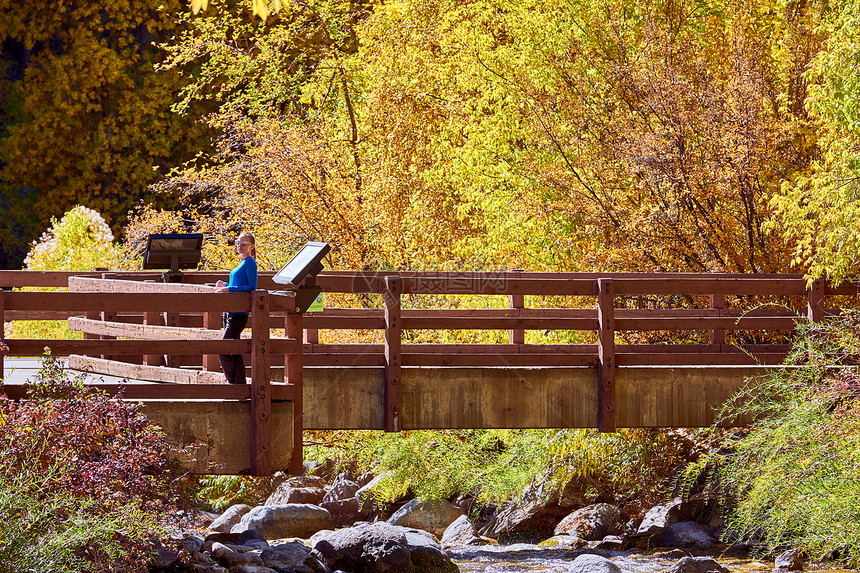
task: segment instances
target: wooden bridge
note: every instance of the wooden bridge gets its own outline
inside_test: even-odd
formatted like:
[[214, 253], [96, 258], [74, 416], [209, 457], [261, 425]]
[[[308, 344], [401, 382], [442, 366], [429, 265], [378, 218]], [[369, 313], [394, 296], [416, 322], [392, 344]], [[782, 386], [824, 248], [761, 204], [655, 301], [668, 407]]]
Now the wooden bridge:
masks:
[[[827, 297], [856, 296], [859, 287], [849, 282], [835, 289], [819, 279], [809, 287], [800, 275], [550, 273], [509, 272], [397, 273], [324, 272], [315, 281], [327, 295], [325, 312], [303, 313], [296, 311], [296, 293], [272, 282], [272, 273], [261, 273], [257, 292], [216, 294], [210, 286], [226, 273], [187, 272], [180, 284], [158, 282], [160, 272], [84, 273], [0, 271], [0, 337], [8, 347], [5, 356], [39, 356], [47, 346], [55, 356], [69, 356], [69, 368], [129, 379], [129, 384], [96, 384], [111, 394], [123, 389], [123, 399], [143, 402], [150, 418], [161, 424], [179, 445], [202, 444], [192, 468], [199, 473], [249, 473], [262, 476], [283, 468], [297, 474], [302, 466], [302, 430], [595, 427], [607, 432], [624, 427], [702, 427], [714, 423], [716, 409], [748, 380], [783, 362], [797, 321], [817, 321], [824, 317]], [[84, 340], [45, 340], [4, 338], [3, 323], [25, 320], [68, 320], [69, 327], [84, 333]], [[217, 354], [246, 353], [250, 358], [250, 384], [226, 385], [218, 365]], [[249, 339], [220, 341], [221, 312], [250, 312]], [[464, 336], [496, 337], [497, 343], [440, 343], [444, 331], [464, 331]], [[538, 331], [555, 344], [527, 342], [525, 331]], [[10, 398], [23, 398], [23, 387], [7, 384], [2, 389]], [[658, 342], [678, 340], [679, 334], [690, 341], [685, 344]], [[4, 377], [4, 361], [0, 353], [0, 377]]]

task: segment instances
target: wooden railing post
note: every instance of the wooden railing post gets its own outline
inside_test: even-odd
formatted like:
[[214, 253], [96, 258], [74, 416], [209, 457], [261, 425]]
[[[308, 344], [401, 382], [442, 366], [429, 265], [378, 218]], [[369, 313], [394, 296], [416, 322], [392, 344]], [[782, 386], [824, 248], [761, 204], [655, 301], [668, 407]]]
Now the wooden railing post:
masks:
[[[715, 329], [710, 331], [709, 332], [709, 339], [708, 343], [711, 345], [720, 345], [724, 343], [725, 339], [725, 329]], [[713, 295], [709, 295], [709, 303], [710, 309], [717, 310], [725, 309], [725, 295], [722, 294], [718, 295], [711, 294]]]
[[[179, 314], [176, 312], [164, 312], [164, 321], [166, 326], [171, 327], [179, 327]], [[166, 355], [165, 359], [166, 361], [166, 365], [171, 368], [180, 368], [179, 355]]]
[[807, 315], [809, 323], [816, 323], [821, 321], [824, 316], [824, 302], [825, 278], [818, 278], [810, 284], [807, 290], [808, 303], [807, 308]]
[[598, 279], [598, 368], [597, 425], [600, 432], [614, 432], [616, 428], [615, 395], [615, 384], [616, 362], [615, 351], [614, 284], [612, 279]]
[[251, 395], [251, 474], [258, 476], [271, 475], [271, 390], [269, 313], [270, 305], [268, 290], [255, 290], [252, 294], [251, 328], [252, 342], [251, 367], [252, 390]]
[[[5, 340], [5, 327], [4, 323], [5, 317], [5, 293], [3, 289], [0, 289], [0, 344]], [[0, 350], [0, 380], [5, 379], [4, 360], [4, 354]]]
[[302, 312], [295, 311], [287, 313], [285, 320], [285, 331], [286, 337], [295, 340], [297, 344], [296, 353], [285, 355], [285, 382], [292, 388], [293, 416], [293, 447], [289, 473], [293, 475], [301, 475], [303, 471], [303, 443], [302, 439], [303, 427], [303, 318]]
[[[525, 344], [525, 331], [521, 329], [513, 329], [509, 331], [509, 344]], [[508, 296], [510, 309], [521, 309], [525, 308], [524, 295], [520, 294], [511, 294]], [[523, 272], [519, 269], [511, 270], [508, 276], [512, 278], [516, 277]]]
[[385, 321], [385, 345], [384, 349], [385, 367], [384, 373], [385, 389], [385, 408], [384, 429], [388, 432], [399, 432], [401, 428], [402, 394], [401, 389], [401, 341], [402, 337], [401, 308], [402, 281], [399, 276], [386, 276], [384, 284]]
[[[144, 312], [144, 324], [147, 325], [164, 326], [164, 315], [160, 312]], [[151, 355], [144, 355], [144, 364], [151, 366], [160, 366], [164, 365], [164, 357], [161, 355]], [[85, 337], [87, 336], [85, 332]]]
[[[203, 328], [209, 330], [219, 330], [222, 326], [222, 314], [215, 312], [207, 312], [203, 314]], [[220, 363], [217, 354], [205, 354], [203, 357], [203, 370], [215, 372], [220, 371]]]

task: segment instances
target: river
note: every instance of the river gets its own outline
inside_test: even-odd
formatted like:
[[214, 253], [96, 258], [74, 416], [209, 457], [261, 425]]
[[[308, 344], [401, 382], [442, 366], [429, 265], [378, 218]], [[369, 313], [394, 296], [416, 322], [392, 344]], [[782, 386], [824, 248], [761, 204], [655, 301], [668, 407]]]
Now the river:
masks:
[[[468, 547], [449, 548], [445, 552], [459, 565], [461, 573], [569, 573], [573, 571], [572, 562], [578, 556], [585, 553], [597, 554], [607, 558], [619, 566], [623, 573], [656, 573], [666, 570], [689, 553], [682, 550], [659, 550], [646, 553], [639, 552], [603, 551], [561, 549], [543, 549], [531, 544], [516, 544], [504, 546], [495, 546], [491, 545]], [[715, 559], [734, 573], [771, 573], [774, 568], [773, 562], [748, 558], [728, 557], [711, 554]], [[830, 569], [823, 567], [808, 567], [818, 573], [856, 573], [856, 570], [840, 569]]]

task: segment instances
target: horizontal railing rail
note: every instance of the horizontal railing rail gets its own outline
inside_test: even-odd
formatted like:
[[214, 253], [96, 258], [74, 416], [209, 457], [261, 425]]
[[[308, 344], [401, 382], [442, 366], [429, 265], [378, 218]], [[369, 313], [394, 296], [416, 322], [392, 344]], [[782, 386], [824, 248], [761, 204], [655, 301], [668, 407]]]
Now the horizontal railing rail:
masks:
[[[790, 347], [783, 342], [800, 321], [817, 321], [838, 310], [825, 310], [825, 297], [860, 295], [860, 282], [850, 281], [834, 287], [819, 279], [810, 284], [797, 274], [659, 273], [408, 272], [324, 272], [314, 280], [324, 293], [358, 296], [353, 303], [378, 304], [379, 308], [328, 308], [318, 313], [297, 313], [293, 293], [273, 281], [271, 272], [261, 273], [256, 293], [214, 293], [209, 285], [226, 277], [226, 272], [186, 272], [182, 284], [162, 284], [160, 272], [98, 272], [87, 273], [0, 271], [0, 336], [9, 348], [7, 356], [37, 356], [48, 346], [54, 354], [87, 357], [109, 369], [119, 356], [131, 364], [127, 371], [159, 379], [160, 369], [173, 372], [163, 378], [188, 384], [136, 386], [126, 390], [126, 397], [177, 399], [208, 397], [251, 401], [256, 434], [252, 450], [256, 455], [266, 449], [266, 419], [272, 399], [294, 401], [300, 463], [303, 368], [372, 366], [384, 369], [385, 430], [396, 431], [401, 427], [401, 368], [414, 366], [511, 368], [586, 367], [597, 369], [598, 427], [605, 432], [615, 430], [615, 369], [627, 366], [776, 365], [783, 360]], [[84, 332], [85, 340], [36, 340], [4, 338], [3, 321], [66, 319], [71, 328]], [[248, 353], [252, 363], [252, 384], [242, 389], [213, 383], [219, 370], [216, 354]], [[469, 295], [506, 296], [508, 308], [421, 308], [424, 296], [458, 295], [467, 307]], [[494, 343], [416, 343], [425, 331], [507, 331], [507, 342], [497, 332], [486, 337]], [[251, 312], [250, 339], [219, 340], [222, 312]], [[525, 342], [527, 331], [570, 332], [575, 344]], [[707, 343], [655, 344], [654, 340], [679, 332], [707, 334]], [[332, 341], [355, 339], [365, 330], [375, 343], [320, 343], [320, 331], [327, 331]], [[270, 365], [278, 360], [283, 362], [285, 385], [271, 385]], [[256, 471], [265, 471], [265, 456], [255, 455]], [[178, 371], [180, 366], [201, 366], [199, 374]], [[20, 290], [67, 288], [73, 292]], [[726, 343], [726, 332], [735, 333], [734, 344]], [[283, 329], [283, 337], [271, 337], [273, 329]], [[626, 333], [627, 339], [616, 340], [618, 333]], [[0, 354], [0, 377], [3, 373], [3, 358]], [[774, 335], [780, 343], [767, 342]]]

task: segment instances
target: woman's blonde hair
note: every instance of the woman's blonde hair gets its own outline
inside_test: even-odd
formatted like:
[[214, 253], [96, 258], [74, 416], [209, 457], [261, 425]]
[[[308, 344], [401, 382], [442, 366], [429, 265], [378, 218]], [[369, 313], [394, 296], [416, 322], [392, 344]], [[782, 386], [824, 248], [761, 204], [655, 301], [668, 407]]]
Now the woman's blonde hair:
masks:
[[238, 242], [245, 236], [252, 246], [251, 251], [251, 256], [256, 258], [256, 254], [255, 239], [254, 235], [249, 232], [242, 232], [237, 239]]

